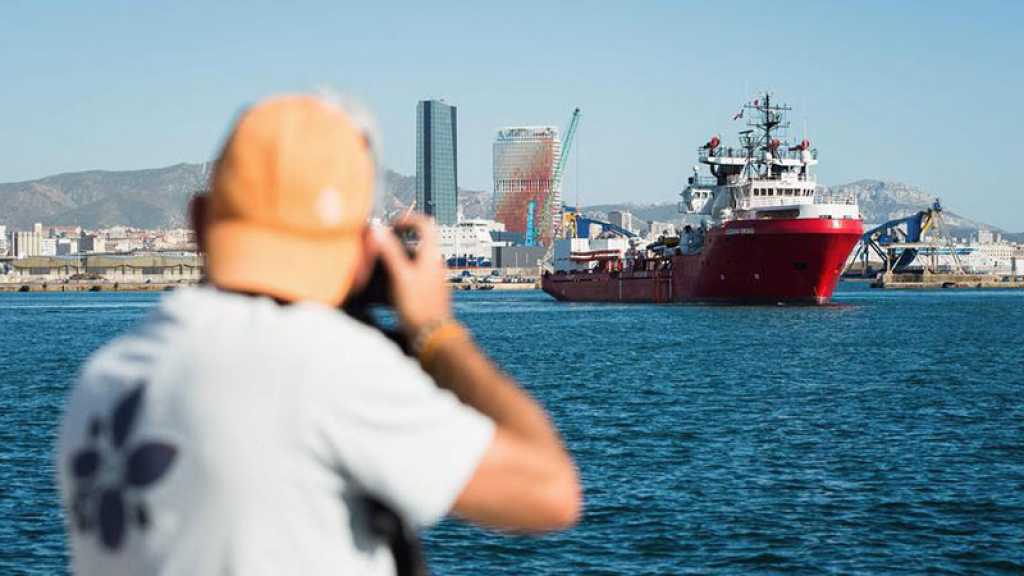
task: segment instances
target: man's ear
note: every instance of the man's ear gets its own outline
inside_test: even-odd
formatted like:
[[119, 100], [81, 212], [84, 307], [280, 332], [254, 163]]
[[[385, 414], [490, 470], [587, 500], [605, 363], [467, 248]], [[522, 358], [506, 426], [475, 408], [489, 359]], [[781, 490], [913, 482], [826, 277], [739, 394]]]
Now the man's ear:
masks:
[[208, 197], [204, 194], [200, 193], [192, 197], [189, 204], [189, 217], [192, 228], [196, 235], [196, 240], [198, 252], [206, 252], [206, 219], [208, 207]]

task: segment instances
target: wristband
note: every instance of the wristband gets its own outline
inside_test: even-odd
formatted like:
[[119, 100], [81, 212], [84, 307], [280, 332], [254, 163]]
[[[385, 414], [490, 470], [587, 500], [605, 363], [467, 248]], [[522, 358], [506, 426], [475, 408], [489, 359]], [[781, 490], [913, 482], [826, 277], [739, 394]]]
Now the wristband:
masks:
[[423, 367], [427, 368], [432, 361], [443, 344], [453, 340], [469, 340], [468, 331], [460, 324], [451, 318], [446, 318], [431, 323], [418, 330], [412, 342], [411, 349]]

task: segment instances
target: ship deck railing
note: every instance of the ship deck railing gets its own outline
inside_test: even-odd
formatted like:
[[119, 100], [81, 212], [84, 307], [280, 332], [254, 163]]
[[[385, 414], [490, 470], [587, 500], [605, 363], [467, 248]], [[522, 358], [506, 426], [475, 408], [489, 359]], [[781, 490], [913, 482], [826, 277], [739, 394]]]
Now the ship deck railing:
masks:
[[750, 178], [743, 175], [739, 175], [728, 177], [725, 185], [733, 187], [751, 187], [758, 188], [760, 183], [769, 183], [773, 186], [780, 184], [804, 182], [815, 182], [817, 178], [812, 174], [806, 173], [802, 174], [793, 172], [788, 173], [763, 175], [760, 175]]
[[701, 188], [713, 187], [717, 185], [717, 178], [710, 176], [705, 176], [699, 175], [697, 176], [691, 176], [688, 182], [689, 182], [690, 186]]
[[[722, 147], [715, 148], [714, 150], [701, 146], [698, 150], [698, 160], [704, 162], [711, 158], [727, 159], [734, 159], [753, 160], [754, 158], [750, 156], [746, 148]], [[785, 160], [801, 161], [803, 149], [791, 150], [785, 147], [780, 147], [772, 153], [774, 159]], [[818, 151], [815, 147], [810, 150], [810, 160], [818, 160]]]
[[815, 182], [815, 176], [809, 173], [785, 172], [778, 174], [769, 174], [762, 176], [757, 176], [751, 179], [746, 179], [745, 182], [754, 182], [755, 184], [762, 181], [775, 183], [782, 182]]

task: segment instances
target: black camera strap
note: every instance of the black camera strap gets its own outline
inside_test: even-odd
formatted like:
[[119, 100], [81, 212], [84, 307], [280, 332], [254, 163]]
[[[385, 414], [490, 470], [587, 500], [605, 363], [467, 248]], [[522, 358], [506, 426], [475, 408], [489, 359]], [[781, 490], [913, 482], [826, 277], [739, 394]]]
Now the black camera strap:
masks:
[[416, 534], [391, 508], [374, 498], [367, 498], [371, 531], [378, 537], [388, 543], [395, 561], [397, 576], [428, 576], [428, 571], [420, 543]]

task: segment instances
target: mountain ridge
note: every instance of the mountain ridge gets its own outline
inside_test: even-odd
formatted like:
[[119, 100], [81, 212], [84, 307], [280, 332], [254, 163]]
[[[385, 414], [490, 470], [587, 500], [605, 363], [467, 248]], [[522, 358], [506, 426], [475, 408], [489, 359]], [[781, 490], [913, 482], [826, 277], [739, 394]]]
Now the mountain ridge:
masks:
[[[95, 228], [123, 225], [140, 228], [170, 228], [187, 226], [187, 202], [194, 193], [206, 188], [211, 163], [178, 163], [166, 167], [131, 170], [90, 170], [55, 174], [32, 180], [0, 183], [0, 223], [11, 229], [29, 229], [34, 223]], [[931, 205], [935, 198], [918, 187], [899, 182], [870, 179], [862, 179], [850, 183], [820, 187], [825, 191], [856, 194], [867, 224], [877, 224], [914, 213]], [[386, 218], [407, 209], [415, 198], [415, 178], [387, 169], [382, 172], [376, 193], [374, 215]], [[595, 215], [606, 215], [608, 211], [628, 209], [640, 220], [674, 221], [679, 218], [675, 202], [647, 203], [607, 203], [582, 207], [583, 211]], [[465, 218], [491, 217], [491, 193], [486, 191], [459, 188], [459, 202]], [[1015, 234], [947, 210], [943, 216], [952, 233], [960, 236], [984, 227], [1009, 237], [1024, 240], [1024, 233]]]

